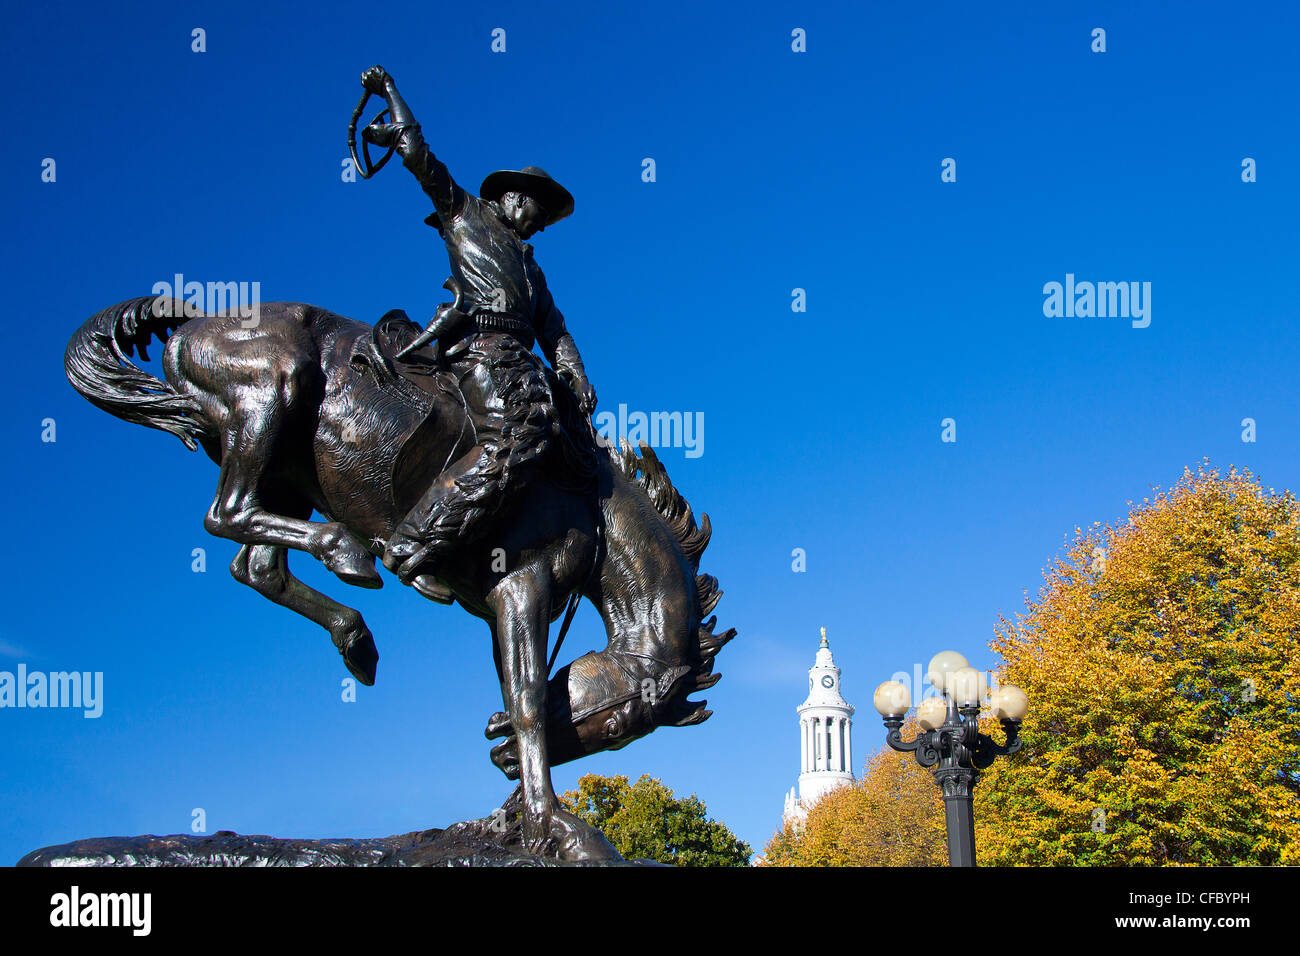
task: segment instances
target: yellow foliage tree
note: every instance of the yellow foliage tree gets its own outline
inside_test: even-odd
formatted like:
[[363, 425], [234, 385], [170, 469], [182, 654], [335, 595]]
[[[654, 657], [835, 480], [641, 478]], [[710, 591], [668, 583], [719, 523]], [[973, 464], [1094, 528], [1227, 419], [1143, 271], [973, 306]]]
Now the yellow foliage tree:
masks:
[[1000, 677], [1023, 688], [1030, 698], [1022, 753], [982, 772], [976, 794], [977, 844], [980, 864], [1097, 865], [1186, 865], [1300, 863], [1300, 513], [1293, 495], [1263, 489], [1248, 472], [1220, 473], [1204, 466], [1132, 511], [1125, 525], [1078, 530], [1066, 555], [1048, 568], [1042, 593], [1014, 623], [1003, 620], [991, 645], [1006, 661]]
[[[931, 771], [918, 765], [911, 754], [900, 753], [886, 747], [870, 755], [860, 780], [827, 794], [810, 809], [804, 825], [787, 824], [771, 838], [764, 852], [763, 866], [938, 866], [947, 862], [942, 797]], [[910, 740], [917, 731], [913, 715], [903, 727], [904, 738]]]

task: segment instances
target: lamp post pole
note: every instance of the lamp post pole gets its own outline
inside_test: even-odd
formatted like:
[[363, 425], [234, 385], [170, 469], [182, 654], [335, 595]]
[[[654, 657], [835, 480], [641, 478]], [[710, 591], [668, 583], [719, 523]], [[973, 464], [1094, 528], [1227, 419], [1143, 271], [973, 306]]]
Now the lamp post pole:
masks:
[[895, 750], [912, 753], [920, 766], [935, 767], [934, 777], [943, 792], [949, 863], [956, 868], [976, 866], [973, 807], [973, 792], [980, 770], [990, 766], [997, 757], [1016, 753], [1023, 744], [1018, 731], [1028, 703], [1024, 692], [1013, 685], [1002, 685], [989, 699], [990, 710], [1001, 722], [1006, 734], [1005, 745], [978, 731], [983, 679], [960, 654], [946, 650], [932, 659], [928, 677], [944, 696], [924, 699], [918, 707], [917, 717], [921, 730], [913, 741], [903, 741], [901, 730], [911, 695], [905, 685], [893, 680], [879, 686], [874, 699], [887, 731], [886, 743]]

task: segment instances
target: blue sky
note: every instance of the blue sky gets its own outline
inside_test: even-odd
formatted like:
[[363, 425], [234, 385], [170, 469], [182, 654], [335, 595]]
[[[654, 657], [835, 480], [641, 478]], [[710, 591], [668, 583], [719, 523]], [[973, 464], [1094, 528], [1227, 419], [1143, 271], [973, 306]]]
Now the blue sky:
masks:
[[[383, 835], [487, 814], [512, 787], [488, 761], [482, 725], [500, 705], [485, 625], [390, 583], [379, 593], [346, 588], [303, 555], [295, 573], [363, 611], [381, 649], [378, 685], [342, 702], [342, 664], [322, 631], [233, 582], [224, 569], [237, 547], [202, 531], [217, 469], [164, 434], [125, 424], [91, 407], [66, 385], [60, 361], [67, 338], [88, 315], [180, 273], [204, 281], [260, 281], [263, 300], [303, 300], [369, 321], [398, 306], [422, 322], [443, 297], [446, 260], [418, 186], [396, 165], [370, 182], [341, 182], [346, 127], [364, 68], [379, 61], [395, 75], [434, 150], [469, 188], [491, 169], [541, 164], [576, 194], [575, 215], [533, 242], [605, 408], [703, 413], [705, 452], [660, 451], [677, 485], [716, 528], [702, 567], [722, 580], [719, 620], [741, 634], [721, 655], [711, 721], [556, 770], [556, 786], [571, 787], [581, 772], [652, 774], [702, 800], [758, 850], [779, 823], [783, 794], [798, 776], [797, 707], [823, 624], [858, 712], [855, 764], [884, 736], [869, 702], [874, 685], [950, 646], [991, 667], [987, 644], [1000, 615], [1015, 615], [1076, 526], [1112, 519], [1201, 460], [1252, 467], [1268, 486], [1294, 487], [1297, 465], [1295, 293], [1297, 13], [1285, 4], [724, 4], [391, 4], [161, 3], [104, 6], [52, 3], [11, 8], [1, 45], [10, 70], [1, 176], [10, 245], [3, 261], [10, 357], [3, 385], [7, 547], [0, 559], [9, 612], [0, 624], [0, 669], [103, 671], [104, 716], [57, 710], [0, 710], [0, 863], [42, 845], [98, 835], [187, 832], [194, 807], [206, 810], [208, 828], [291, 836]], [[1070, 274], [1081, 280], [1151, 282], [1152, 320], [1044, 317], [1042, 285]], [[584, 606], [567, 645], [574, 655], [597, 645], [599, 620]], [[206, 29], [207, 53], [190, 52], [192, 28]], [[1090, 52], [1092, 28], [1107, 30], [1107, 52]], [[957, 182], [939, 181], [943, 158], [957, 160]], [[957, 442], [940, 442], [941, 420], [956, 419]], [[791, 52], [792, 29], [807, 30], [807, 53]], [[1258, 182], [1241, 182], [1243, 158], [1257, 160]], [[1258, 441], [1242, 443], [1242, 418], [1256, 419]], [[490, 52], [495, 27], [506, 29], [506, 53]], [[793, 289], [806, 289], [807, 312], [791, 312]], [[43, 158], [56, 159], [56, 182], [41, 182]], [[643, 158], [656, 160], [657, 182], [641, 181]], [[807, 572], [792, 572], [792, 549], [806, 550]], [[202, 547], [208, 571], [193, 573], [191, 550]], [[57, 441], [40, 441], [45, 418], [56, 420]]]

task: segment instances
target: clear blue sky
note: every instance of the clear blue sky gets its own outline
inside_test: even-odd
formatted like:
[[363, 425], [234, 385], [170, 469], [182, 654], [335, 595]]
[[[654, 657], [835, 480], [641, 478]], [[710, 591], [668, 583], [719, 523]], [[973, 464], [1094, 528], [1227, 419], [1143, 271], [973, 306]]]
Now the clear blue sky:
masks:
[[[758, 850], [776, 826], [800, 759], [796, 715], [821, 624], [827, 627], [857, 719], [857, 765], [883, 736], [869, 699], [875, 684], [949, 646], [992, 666], [987, 644], [999, 615], [1014, 615], [1075, 526], [1111, 519], [1200, 460], [1249, 466], [1278, 489], [1296, 484], [1300, 419], [1296, 388], [1297, 16], [1291, 4], [692, 4], [184, 3], [73, 5], [56, 1], [7, 10], [4, 188], [8, 363], [3, 389], [6, 611], [0, 626], [0, 669], [104, 671], [105, 712], [97, 721], [70, 711], [0, 710], [0, 863], [42, 845], [95, 835], [186, 832], [196, 806], [214, 829], [293, 836], [382, 835], [487, 814], [513, 787], [488, 761], [482, 725], [500, 705], [485, 625], [394, 584], [377, 593], [348, 589], [301, 555], [297, 573], [364, 611], [381, 649], [378, 685], [341, 702], [344, 668], [323, 631], [233, 582], [224, 569], [237, 547], [202, 531], [217, 469], [166, 435], [117, 421], [85, 403], [64, 381], [60, 356], [69, 335], [89, 314], [171, 277], [261, 282], [264, 300], [303, 300], [371, 321], [395, 306], [427, 319], [448, 269], [419, 187], [396, 165], [371, 182], [342, 183], [345, 130], [363, 68], [380, 61], [394, 74], [437, 153], [469, 187], [494, 168], [541, 164], [576, 194], [576, 214], [534, 242], [605, 408], [703, 412], [705, 454], [661, 453], [679, 487], [716, 525], [703, 567], [723, 582], [719, 619], [741, 635], [721, 656], [712, 721], [556, 770], [560, 788], [585, 772], [652, 774], [705, 802]], [[1044, 317], [1042, 285], [1070, 273], [1083, 280], [1152, 282], [1152, 321]], [[575, 656], [598, 641], [598, 619], [584, 606], [568, 646]], [[207, 53], [190, 52], [191, 28], [207, 30]], [[489, 51], [492, 28], [506, 28], [507, 53]], [[1107, 29], [1107, 53], [1090, 52], [1092, 28]], [[957, 159], [957, 183], [939, 182], [944, 157]], [[1258, 161], [1258, 183], [1241, 182], [1242, 158]], [[1257, 420], [1258, 442], [1241, 442], [1242, 418]], [[190, 571], [195, 547], [207, 548], [207, 574]], [[807, 29], [807, 53], [790, 51], [793, 28]], [[957, 443], [939, 441], [945, 417], [957, 420]], [[56, 419], [57, 442], [41, 443], [42, 419]], [[791, 313], [794, 288], [807, 290], [807, 313]], [[643, 158], [656, 159], [657, 183], [641, 182]], [[43, 158], [57, 160], [57, 182], [41, 182]], [[806, 549], [807, 573], [791, 571], [792, 549]]]

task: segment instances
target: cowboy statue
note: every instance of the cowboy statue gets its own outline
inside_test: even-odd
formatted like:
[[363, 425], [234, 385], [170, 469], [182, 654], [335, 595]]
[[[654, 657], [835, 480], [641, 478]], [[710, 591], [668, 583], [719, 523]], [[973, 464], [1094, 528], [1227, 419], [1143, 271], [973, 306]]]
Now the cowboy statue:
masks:
[[462, 188], [425, 144], [420, 127], [389, 74], [378, 64], [361, 75], [366, 92], [385, 98], [391, 122], [367, 125], [361, 134], [366, 142], [396, 150], [437, 210], [425, 219], [445, 240], [452, 275], [445, 285], [455, 293], [455, 302], [442, 305], [424, 333], [402, 351], [405, 355], [433, 341], [435, 355], [449, 362], [477, 422], [478, 442], [449, 475], [442, 475], [401, 522], [388, 542], [382, 562], [403, 580], [435, 599], [446, 599], [436, 579], [439, 564], [459, 544], [480, 536], [488, 519], [518, 494], [559, 425], [543, 367], [531, 349], [536, 342], [557, 374], [573, 392], [584, 415], [591, 415], [597, 400], [578, 350], [526, 240], [572, 213], [575, 201], [567, 190], [538, 167], [493, 172], [484, 179], [477, 198]]
[[[500, 859], [500, 851], [572, 861], [617, 861], [618, 855], [600, 831], [561, 805], [551, 777], [552, 766], [625, 746], [663, 726], [690, 727], [710, 718], [707, 702], [690, 696], [716, 685], [715, 658], [736, 632], [715, 629], [719, 582], [698, 567], [713, 530], [707, 515], [696, 517], [649, 445], [603, 448], [589, 418], [597, 399], [527, 239], [573, 212], [573, 197], [540, 168], [494, 172], [474, 197], [461, 188], [426, 146], [417, 123], [387, 73], [377, 66], [363, 73], [364, 92], [348, 126], [348, 145], [358, 176], [368, 179], [398, 151], [436, 207], [428, 221], [446, 241], [454, 300], [441, 305], [425, 328], [395, 308], [373, 325], [300, 301], [261, 303], [256, 324], [226, 310], [182, 317], [171, 294], [130, 298], [95, 313], [69, 338], [63, 365], [71, 386], [95, 406], [125, 421], [166, 431], [220, 466], [217, 488], [202, 523], [208, 532], [241, 545], [229, 568], [236, 581], [325, 629], [351, 675], [364, 686], [375, 683], [379, 654], [362, 613], [293, 576], [289, 555], [308, 555], [349, 586], [382, 587], [376, 557], [427, 598], [460, 607], [489, 625], [503, 707], [485, 723], [491, 761], [518, 786], [496, 815], [448, 829], [443, 859]], [[588, 600], [604, 624], [606, 644], [556, 667], [565, 634], [582, 599]], [[162, 380], [130, 361], [156, 341], [161, 348]], [[359, 121], [372, 95], [387, 102], [358, 140]], [[363, 847], [351, 856], [372, 861], [386, 855]], [[130, 842], [120, 854], [135, 861], [143, 851]], [[96, 840], [87, 848], [98, 862], [105, 852]], [[369, 156], [375, 146], [388, 149], [377, 164]], [[551, 646], [551, 623], [564, 619]]]

